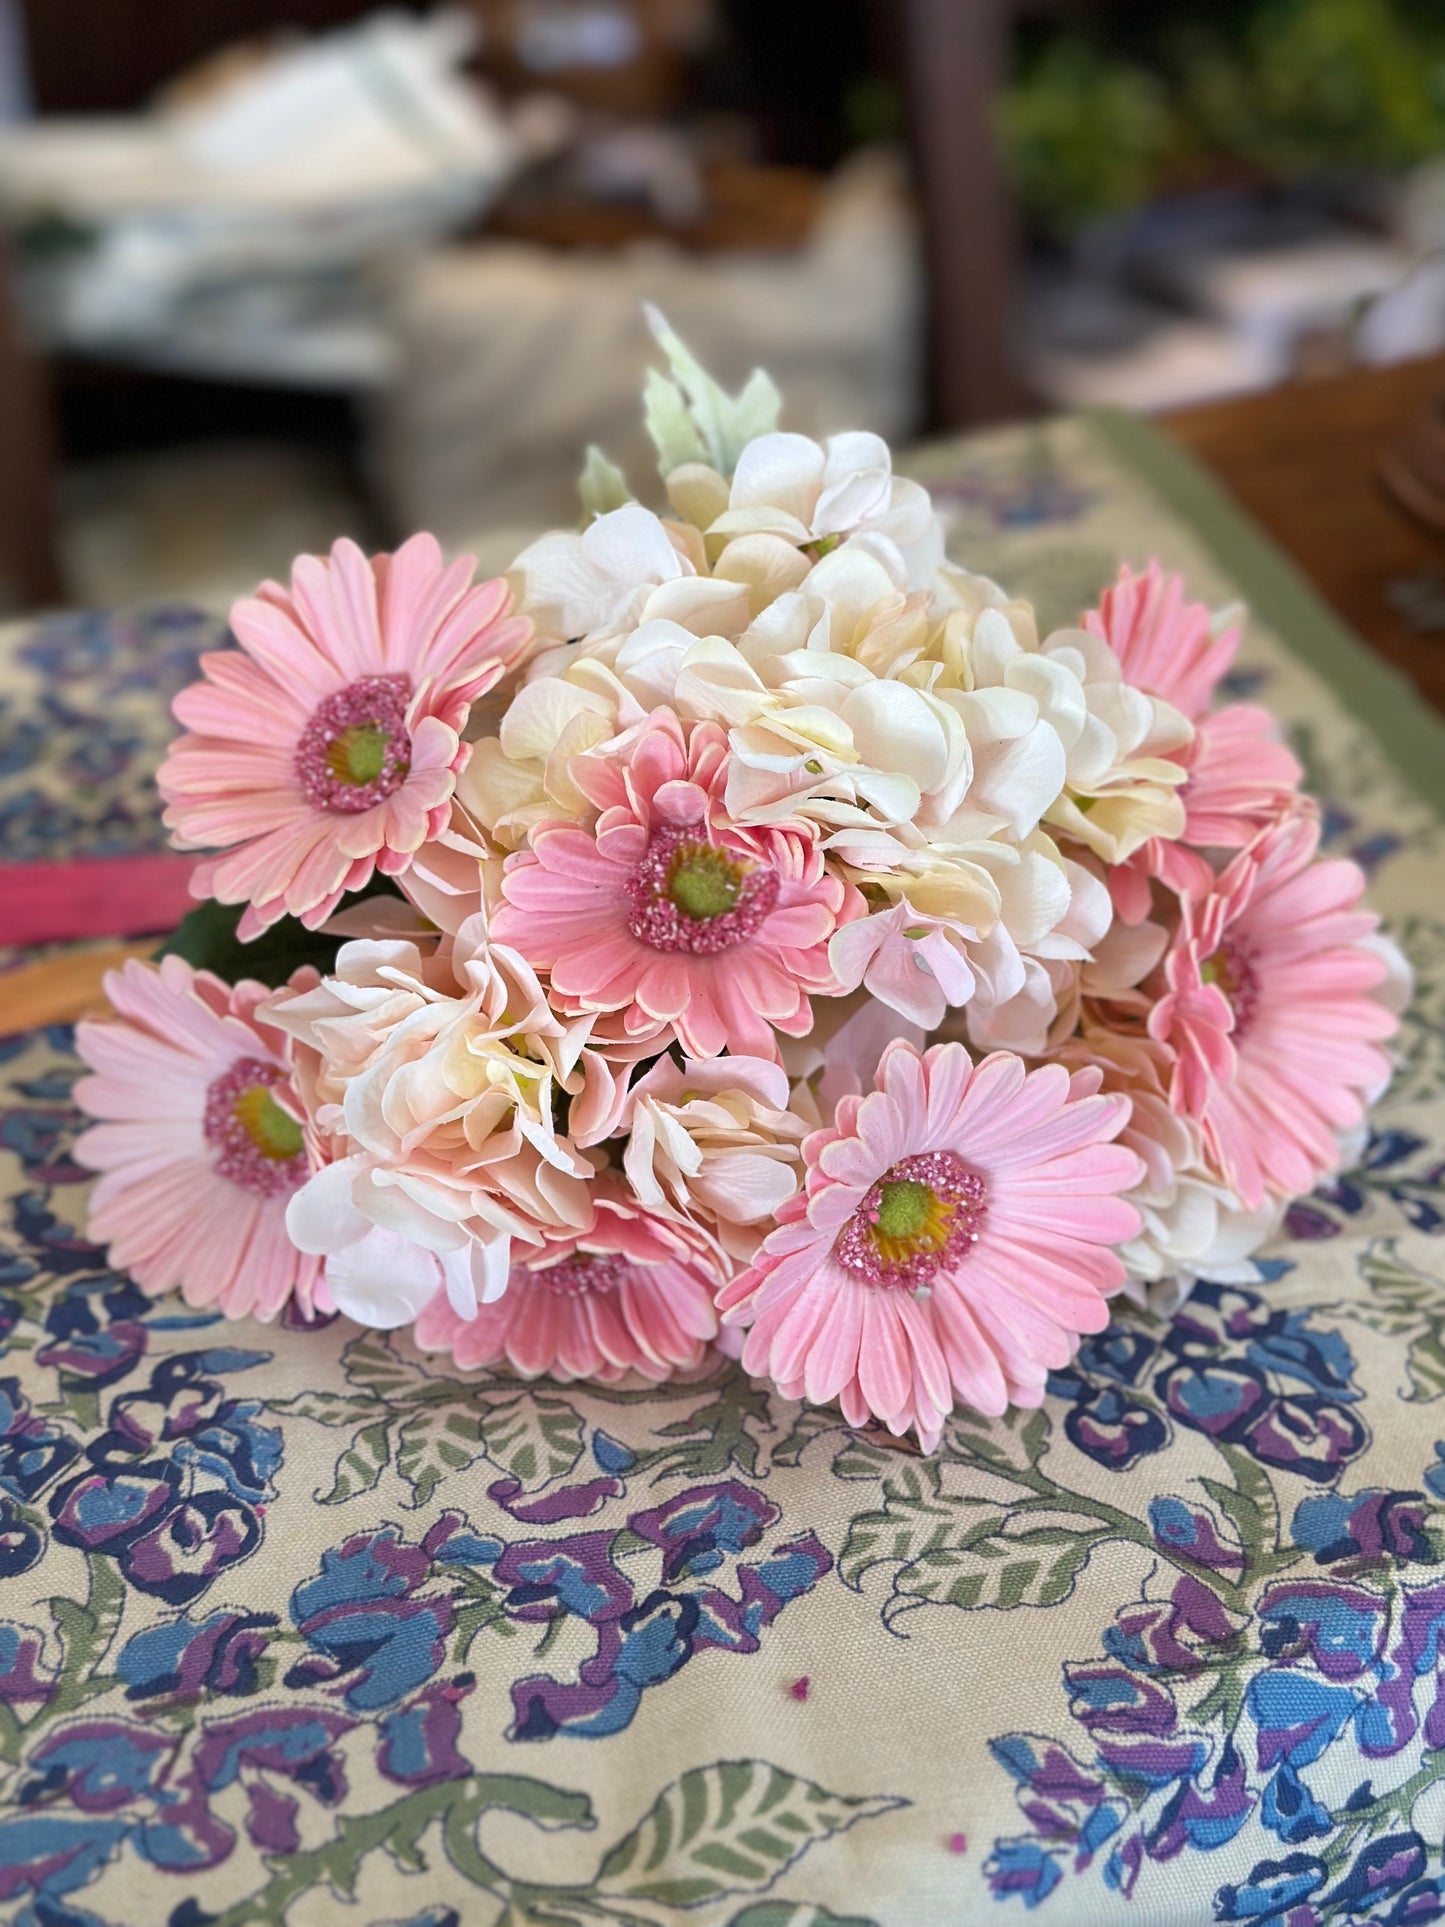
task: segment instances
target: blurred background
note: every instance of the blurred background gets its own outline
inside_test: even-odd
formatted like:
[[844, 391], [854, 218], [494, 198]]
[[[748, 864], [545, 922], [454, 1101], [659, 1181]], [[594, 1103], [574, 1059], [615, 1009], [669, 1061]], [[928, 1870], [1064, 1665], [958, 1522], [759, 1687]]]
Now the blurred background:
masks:
[[220, 604], [343, 530], [375, 543], [424, 525], [500, 567], [526, 532], [574, 517], [579, 451], [595, 440], [639, 474], [640, 301], [656, 300], [707, 362], [731, 382], [766, 361], [803, 429], [870, 426], [899, 441], [1061, 407], [1108, 404], [1149, 413], [1445, 348], [1445, 11], [1436, 0], [490, 0], [379, 11], [359, 0], [0, 0], [0, 607], [129, 604], [159, 596]]

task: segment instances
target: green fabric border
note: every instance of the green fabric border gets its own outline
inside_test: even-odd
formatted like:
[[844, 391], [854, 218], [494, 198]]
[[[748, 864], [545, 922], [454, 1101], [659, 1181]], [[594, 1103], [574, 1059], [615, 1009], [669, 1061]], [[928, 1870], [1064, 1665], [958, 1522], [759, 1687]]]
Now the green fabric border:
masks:
[[1149, 422], [1114, 409], [1087, 410], [1083, 418], [1110, 450], [1198, 534], [1240, 590], [1242, 596], [1292, 652], [1330, 684], [1345, 706], [1376, 735], [1395, 767], [1440, 816], [1445, 817], [1445, 725], [1405, 674], [1368, 648], [1325, 603], [1306, 578], [1188, 452]]

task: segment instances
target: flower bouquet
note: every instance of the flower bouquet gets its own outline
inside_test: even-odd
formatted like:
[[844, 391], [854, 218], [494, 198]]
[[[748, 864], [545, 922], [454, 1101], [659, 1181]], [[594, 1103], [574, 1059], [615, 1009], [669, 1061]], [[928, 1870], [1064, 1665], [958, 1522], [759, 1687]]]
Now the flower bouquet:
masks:
[[1335, 1168], [1388, 1075], [1405, 968], [1361, 904], [1361, 872], [1319, 855], [1319, 815], [1264, 709], [1214, 701], [1240, 639], [1156, 566], [1120, 577], [1074, 625], [1041, 637], [1031, 606], [947, 559], [931, 500], [865, 432], [816, 441], [778, 430], [778, 394], [761, 372], [729, 397], [653, 315], [666, 370], [649, 374], [644, 404], [668, 506], [654, 513], [596, 449], [582, 475], [583, 527], [533, 542], [506, 579], [479, 584], [426, 535], [371, 560], [346, 541], [235, 607], [235, 648], [205, 656], [159, 780], [176, 846], [199, 851], [196, 910], [156, 964], [130, 963], [107, 981], [113, 1016], [79, 1026], [92, 1230], [146, 1290], [265, 1319], [343, 1314], [474, 1366], [571, 1379], [698, 1374], [722, 1349], [782, 1391], [935, 1445], [955, 1401], [988, 1415], [1036, 1403], [1120, 1289], [1178, 1295], [1197, 1277], [1242, 1282], [1287, 1204]]

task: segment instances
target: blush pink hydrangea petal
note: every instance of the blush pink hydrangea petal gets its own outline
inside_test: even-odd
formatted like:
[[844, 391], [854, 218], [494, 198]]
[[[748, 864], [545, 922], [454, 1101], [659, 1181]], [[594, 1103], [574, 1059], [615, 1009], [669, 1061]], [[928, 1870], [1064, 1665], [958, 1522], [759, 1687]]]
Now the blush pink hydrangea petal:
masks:
[[152, 1296], [178, 1288], [190, 1305], [215, 1305], [229, 1317], [276, 1318], [293, 1298], [305, 1314], [330, 1309], [320, 1260], [297, 1252], [285, 1232], [286, 1202], [309, 1174], [299, 1127], [282, 1142], [265, 1130], [267, 1102], [300, 1119], [284, 1037], [255, 1014], [267, 990], [252, 982], [231, 988], [173, 956], [155, 966], [132, 960], [105, 980], [115, 1017], [79, 1024], [76, 1048], [91, 1073], [76, 1084], [75, 1102], [97, 1122], [77, 1139], [75, 1157], [101, 1175], [90, 1198], [89, 1230], [110, 1248], [110, 1258]]
[[366, 557], [352, 542], [338, 541], [329, 558], [298, 557], [289, 590], [270, 582], [232, 611], [238, 649], [202, 657], [203, 679], [178, 695], [173, 710], [186, 731], [172, 746], [158, 778], [176, 847], [214, 852], [196, 867], [193, 893], [248, 905], [240, 934], [250, 938], [287, 913], [316, 928], [346, 892], [363, 887], [378, 866], [387, 874], [403, 872], [427, 839], [445, 830], [455, 782], [470, 752], [460, 738], [470, 704], [496, 682], [527, 646], [531, 626], [511, 613], [510, 591], [500, 579], [473, 586], [471, 559], [446, 564], [433, 537], [420, 534], [391, 556]]

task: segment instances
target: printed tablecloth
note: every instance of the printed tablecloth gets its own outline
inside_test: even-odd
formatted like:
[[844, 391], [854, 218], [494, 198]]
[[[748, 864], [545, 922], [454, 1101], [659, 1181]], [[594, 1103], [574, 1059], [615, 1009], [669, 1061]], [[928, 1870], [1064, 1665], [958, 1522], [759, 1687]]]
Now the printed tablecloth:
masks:
[[[1362, 655], [1185, 462], [1130, 424], [1076, 421], [931, 450], [918, 464], [954, 520], [953, 552], [1035, 595], [1056, 620], [1091, 600], [1118, 560], [1158, 554], [1213, 602], [1246, 591], [1257, 613], [1232, 693], [1262, 695], [1284, 719], [1327, 811], [1328, 848], [1357, 858], [1420, 976], [1397, 1079], [1358, 1168], [1297, 1208], [1256, 1289], [1202, 1287], [1169, 1324], [1128, 1309], [1056, 1379], [1044, 1409], [994, 1422], [957, 1414], [935, 1458], [769, 1395], [730, 1366], [691, 1386], [585, 1389], [449, 1372], [402, 1341], [335, 1322], [311, 1331], [233, 1325], [139, 1293], [83, 1235], [85, 1176], [71, 1161], [73, 1055], [61, 1030], [0, 1041], [0, 1914], [27, 1927], [597, 1927], [948, 1927], [993, 1916], [1144, 1927], [1414, 1927], [1445, 1914], [1445, 904], [1445, 830], [1427, 798], [1445, 778], [1445, 737], [1402, 686]], [[148, 849], [160, 838], [150, 775], [168, 730], [164, 706], [219, 626], [189, 611], [61, 618], [10, 636], [0, 673], [0, 859]]]

